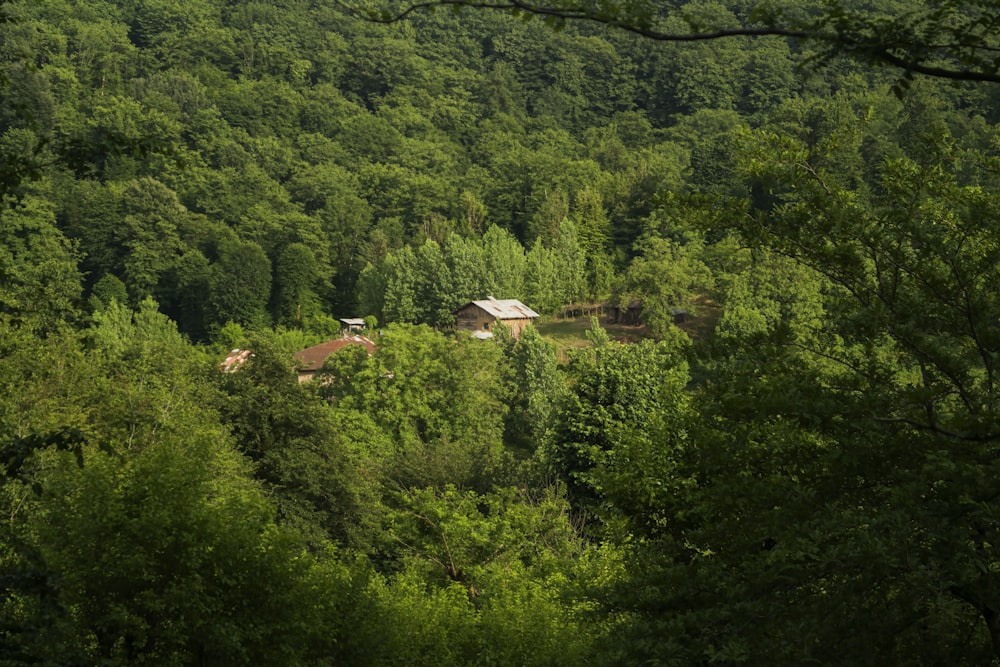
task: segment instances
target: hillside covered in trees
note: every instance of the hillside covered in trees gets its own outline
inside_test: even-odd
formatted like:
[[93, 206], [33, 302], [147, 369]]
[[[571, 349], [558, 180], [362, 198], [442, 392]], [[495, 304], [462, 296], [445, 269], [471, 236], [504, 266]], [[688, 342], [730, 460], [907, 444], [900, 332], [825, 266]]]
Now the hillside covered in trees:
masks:
[[[908, 74], [880, 59], [781, 35], [669, 42], [607, 27], [485, 11], [420, 11], [384, 25], [326, 0], [7, 0], [0, 3], [0, 593], [0, 665], [606, 665], [997, 664], [1000, 659], [1000, 92], [998, 84]], [[576, 303], [640, 307], [646, 340], [619, 343], [594, 321], [587, 346], [562, 355], [534, 329], [484, 342], [454, 331], [456, 307], [490, 296], [521, 300], [547, 318]], [[894, 17], [923, 16], [925, 2], [756, 3], [699, 1], [664, 5], [663, 31], [747, 26], [764, 11], [829, 12], [829, 23], [889, 39]], [[995, 32], [995, 2], [944, 3], [924, 25], [929, 36], [958, 39], [958, 54], [924, 51], [920, 68], [952, 71], [972, 23]], [[313, 382], [298, 383], [292, 353], [338, 335], [338, 317], [375, 318], [378, 350], [353, 345], [332, 356]], [[711, 325], [691, 338], [674, 323], [679, 309], [701, 317]], [[254, 351], [236, 373], [219, 370], [232, 347]]]

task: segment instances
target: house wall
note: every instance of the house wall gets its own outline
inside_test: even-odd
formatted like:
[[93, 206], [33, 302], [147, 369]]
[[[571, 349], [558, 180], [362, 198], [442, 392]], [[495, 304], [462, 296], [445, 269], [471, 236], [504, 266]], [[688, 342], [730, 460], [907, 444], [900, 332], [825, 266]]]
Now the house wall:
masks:
[[496, 318], [477, 306], [471, 305], [456, 313], [456, 320], [458, 329], [470, 331], [484, 330], [492, 330], [493, 324]]
[[503, 320], [503, 324], [510, 329], [512, 337], [516, 339], [519, 339], [523, 331], [533, 320], [525, 318], [527, 319], [513, 319]]
[[[469, 331], [493, 331], [495, 324], [498, 320], [492, 315], [475, 305], [471, 305], [456, 312], [456, 325], [458, 329]], [[515, 339], [519, 338], [524, 329], [533, 321], [529, 318], [499, 320], [510, 329], [512, 335]]]

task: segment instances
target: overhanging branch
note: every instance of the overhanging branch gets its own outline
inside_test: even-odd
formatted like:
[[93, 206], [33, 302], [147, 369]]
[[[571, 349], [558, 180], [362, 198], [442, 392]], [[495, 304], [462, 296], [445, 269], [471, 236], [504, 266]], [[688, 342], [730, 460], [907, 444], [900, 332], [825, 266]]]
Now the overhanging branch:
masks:
[[401, 21], [415, 13], [443, 6], [524, 13], [570, 21], [589, 21], [630, 32], [650, 40], [668, 42], [689, 42], [713, 40], [723, 38], [745, 36], [751, 37], [774, 36], [796, 39], [814, 39], [818, 36], [807, 31], [773, 27], [747, 27], [688, 33], [667, 33], [609, 16], [604, 16], [585, 11], [535, 5], [514, 0], [507, 2], [478, 2], [474, 0], [430, 0], [426, 2], [413, 3], [397, 13], [390, 14], [366, 15], [367, 19], [375, 22], [389, 24]]
[[977, 435], [962, 434], [942, 428], [934, 424], [923, 423], [909, 418], [891, 418], [877, 417], [873, 416], [872, 418], [876, 423], [897, 424], [905, 424], [913, 427], [919, 430], [929, 431], [938, 435], [958, 440], [972, 442], [990, 442], [1000, 440], [1000, 433], [993, 433]]
[[687, 43], [739, 37], [775, 37], [822, 44], [832, 52], [898, 68], [907, 73], [958, 81], [1000, 83], [1000, 76], [994, 63], [983, 59], [980, 68], [927, 64], [928, 53], [973, 49], [984, 51], [995, 51], [1000, 48], [986, 43], [969, 44], [962, 40], [953, 44], [924, 44], [915, 38], [913, 43], [903, 47], [912, 57], [898, 54], [899, 45], [879, 41], [877, 35], [848, 35], [822, 21], [806, 28], [784, 27], [776, 25], [744, 26], [734, 28], [686, 32], [667, 32], [656, 29], [646, 20], [614, 13], [599, 13], [583, 7], [541, 5], [515, 0], [495, 2], [471, 0], [428, 0], [408, 4], [398, 11], [382, 10], [363, 10], [342, 0], [336, 1], [348, 13], [372, 22], [390, 24], [405, 20], [415, 13], [441, 7], [464, 8], [536, 15], [560, 21], [580, 21], [596, 23], [628, 32], [649, 40], [660, 42]]

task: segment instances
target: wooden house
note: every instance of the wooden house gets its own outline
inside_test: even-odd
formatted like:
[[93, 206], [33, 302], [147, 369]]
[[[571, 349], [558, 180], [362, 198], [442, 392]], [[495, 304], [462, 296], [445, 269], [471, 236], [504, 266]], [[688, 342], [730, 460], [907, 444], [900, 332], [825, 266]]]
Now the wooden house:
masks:
[[498, 300], [492, 297], [485, 300], [471, 301], [454, 311], [456, 316], [458, 329], [472, 332], [479, 337], [484, 337], [488, 333], [492, 336], [492, 331], [497, 322], [501, 322], [511, 331], [511, 335], [515, 338], [519, 338], [522, 331], [540, 315], [516, 299]]

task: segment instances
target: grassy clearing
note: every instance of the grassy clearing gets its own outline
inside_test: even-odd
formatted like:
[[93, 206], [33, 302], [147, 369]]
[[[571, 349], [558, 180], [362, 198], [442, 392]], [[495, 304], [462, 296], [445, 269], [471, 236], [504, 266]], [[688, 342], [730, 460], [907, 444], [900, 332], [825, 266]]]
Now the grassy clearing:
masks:
[[[541, 335], [556, 345], [559, 359], [564, 362], [568, 350], [588, 347], [590, 343], [586, 336], [586, 332], [590, 329], [591, 325], [590, 317], [563, 318], [559, 317], [547, 317], [537, 321], [535, 325]], [[649, 336], [648, 330], [643, 326], [631, 326], [609, 323], [605, 317], [600, 317], [598, 321], [612, 339], [624, 342], [637, 342]]]
[[[591, 327], [590, 316], [574, 317], [542, 317], [535, 325], [541, 335], [555, 344], [559, 361], [565, 361], [567, 350], [589, 347], [590, 343], [585, 334]], [[705, 298], [699, 300], [693, 314], [677, 326], [694, 340], [710, 336], [721, 315], [721, 309], [709, 299]], [[646, 326], [633, 326], [610, 323], [607, 317], [601, 316], [599, 322], [613, 340], [635, 343], [651, 336]]]

